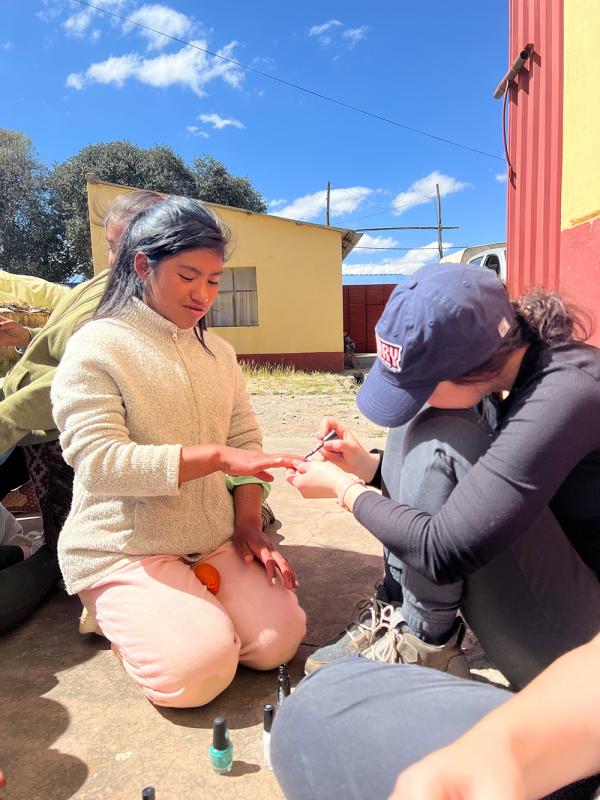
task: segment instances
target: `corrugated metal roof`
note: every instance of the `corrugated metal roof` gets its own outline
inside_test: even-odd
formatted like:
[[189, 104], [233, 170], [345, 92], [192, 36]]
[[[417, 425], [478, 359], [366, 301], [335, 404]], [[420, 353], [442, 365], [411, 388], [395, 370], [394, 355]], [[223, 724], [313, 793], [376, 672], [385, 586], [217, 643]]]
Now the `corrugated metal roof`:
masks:
[[406, 280], [408, 276], [401, 274], [342, 274], [342, 283], [345, 286], [360, 285], [373, 285], [396, 284]]

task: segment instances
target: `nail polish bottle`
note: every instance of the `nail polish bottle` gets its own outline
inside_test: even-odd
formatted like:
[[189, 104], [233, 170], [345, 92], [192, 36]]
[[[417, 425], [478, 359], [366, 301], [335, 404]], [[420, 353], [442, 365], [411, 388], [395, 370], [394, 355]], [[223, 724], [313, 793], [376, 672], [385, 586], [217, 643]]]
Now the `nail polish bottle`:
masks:
[[282, 664], [278, 667], [277, 686], [277, 707], [279, 708], [287, 697], [291, 694], [290, 681], [287, 664]]
[[155, 800], [156, 794], [155, 796], [155, 791], [154, 787], [145, 787], [142, 791], [142, 800]]
[[214, 771], [219, 774], [225, 774], [231, 771], [233, 760], [233, 744], [230, 739], [225, 718], [222, 715], [214, 719], [213, 728], [213, 741], [209, 750], [211, 762]]
[[264, 704], [263, 721], [263, 745], [264, 765], [267, 770], [272, 771], [273, 769], [270, 752], [271, 729], [275, 714], [275, 707], [271, 704]]

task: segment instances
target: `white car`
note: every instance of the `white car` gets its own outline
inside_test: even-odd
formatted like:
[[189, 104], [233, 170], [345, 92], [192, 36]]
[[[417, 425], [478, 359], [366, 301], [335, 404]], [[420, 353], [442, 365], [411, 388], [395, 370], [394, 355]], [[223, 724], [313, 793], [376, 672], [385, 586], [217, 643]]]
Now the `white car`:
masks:
[[493, 270], [501, 281], [506, 282], [506, 247], [492, 249], [486, 250], [469, 259], [467, 263], [471, 265], [479, 266]]
[[506, 282], [507, 277], [506, 266], [506, 247], [505, 243], [495, 243], [468, 247], [457, 251], [441, 259], [442, 262], [459, 263], [465, 263], [490, 269], [494, 271], [501, 281]]

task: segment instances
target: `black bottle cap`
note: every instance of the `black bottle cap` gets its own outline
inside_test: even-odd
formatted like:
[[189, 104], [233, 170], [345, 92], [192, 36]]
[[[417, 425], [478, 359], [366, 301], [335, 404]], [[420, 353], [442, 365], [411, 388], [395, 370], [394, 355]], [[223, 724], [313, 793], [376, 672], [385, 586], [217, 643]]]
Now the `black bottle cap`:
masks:
[[270, 733], [274, 718], [275, 714], [275, 708], [273, 704], [265, 704], [264, 707], [263, 717], [264, 731]]
[[223, 716], [215, 717], [213, 724], [213, 748], [216, 750], [226, 750], [229, 744], [228, 730], [226, 721]]
[[142, 791], [142, 800], [155, 800], [155, 791], [154, 787], [145, 787]]

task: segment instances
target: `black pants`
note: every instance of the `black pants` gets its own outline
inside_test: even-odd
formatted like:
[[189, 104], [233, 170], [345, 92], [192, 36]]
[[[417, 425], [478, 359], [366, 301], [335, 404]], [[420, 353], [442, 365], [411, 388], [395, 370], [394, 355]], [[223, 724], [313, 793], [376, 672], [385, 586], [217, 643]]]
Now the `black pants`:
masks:
[[27, 618], [56, 584], [60, 576], [56, 553], [58, 538], [70, 509], [72, 497], [73, 471], [63, 460], [59, 441], [16, 448], [0, 469], [0, 489], [5, 488], [4, 494], [31, 479], [41, 509], [44, 537], [46, 544], [31, 557], [0, 570], [0, 635], [17, 626]]
[[24, 450], [20, 447], [16, 447], [4, 463], [0, 465], [0, 501], [4, 500], [5, 496], [11, 491], [28, 482], [29, 476]]
[[0, 635], [14, 628], [26, 619], [55, 585], [61, 575], [55, 555], [49, 551], [48, 546], [43, 546], [29, 558], [18, 562], [0, 570]]

